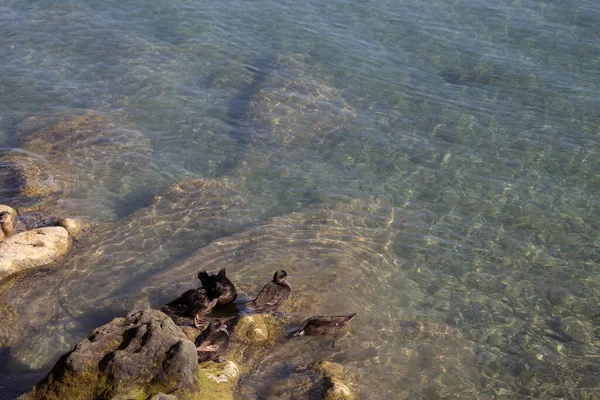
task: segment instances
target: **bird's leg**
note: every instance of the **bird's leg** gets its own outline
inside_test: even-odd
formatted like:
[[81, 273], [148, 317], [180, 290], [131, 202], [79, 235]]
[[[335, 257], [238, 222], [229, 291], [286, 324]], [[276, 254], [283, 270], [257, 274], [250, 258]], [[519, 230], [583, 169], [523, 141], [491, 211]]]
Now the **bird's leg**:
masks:
[[333, 338], [331, 348], [334, 348], [335, 346], [336, 340], [340, 339], [339, 338], [339, 334], [340, 333], [336, 332], [333, 334]]
[[194, 318], [193, 325], [198, 329], [202, 329], [207, 326], [207, 322], [210, 322], [209, 319], [203, 318], [198, 315], [197, 314]]
[[224, 358], [219, 356], [220, 357], [217, 357], [214, 361], [214, 362], [219, 363], [228, 362], [228, 360]]

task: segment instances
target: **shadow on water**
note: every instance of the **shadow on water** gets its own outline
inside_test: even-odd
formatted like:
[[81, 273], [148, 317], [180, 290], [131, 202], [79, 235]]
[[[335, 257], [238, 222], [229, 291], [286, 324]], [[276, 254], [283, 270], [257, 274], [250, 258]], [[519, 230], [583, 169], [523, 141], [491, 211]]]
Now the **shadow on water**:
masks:
[[[0, 349], [0, 400], [11, 400], [16, 398], [22, 394], [44, 377], [45, 371], [36, 371], [31, 369], [14, 357], [11, 352], [10, 347], [2, 346]], [[12, 374], [16, 371], [20, 372], [17, 374]]]
[[228, 135], [236, 141], [236, 152], [235, 156], [222, 163], [217, 170], [216, 177], [227, 175], [238, 166], [245, 151], [245, 147], [251, 142], [249, 132], [251, 128], [246, 121], [246, 117], [249, 111], [249, 105], [252, 98], [257, 94], [266, 78], [273, 71], [275, 58], [271, 55], [257, 57], [245, 67], [253, 73], [253, 81], [241, 88], [239, 95], [231, 99], [227, 105], [227, 121], [231, 128]]

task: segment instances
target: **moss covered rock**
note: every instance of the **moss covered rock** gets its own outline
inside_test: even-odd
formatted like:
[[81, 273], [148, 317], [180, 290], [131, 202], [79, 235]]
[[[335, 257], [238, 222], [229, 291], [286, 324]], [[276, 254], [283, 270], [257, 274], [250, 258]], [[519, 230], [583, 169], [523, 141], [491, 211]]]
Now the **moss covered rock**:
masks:
[[234, 339], [247, 343], [262, 343], [269, 340], [269, 330], [265, 321], [265, 316], [260, 314], [255, 315], [246, 315], [241, 317], [237, 322], [234, 328]]
[[80, 239], [84, 237], [88, 233], [91, 228], [92, 224], [88, 221], [82, 219], [62, 218], [57, 221], [58, 225], [66, 229], [70, 236], [76, 239]]
[[237, 382], [240, 376], [240, 371], [237, 365], [233, 361], [228, 361], [221, 363], [217, 363], [210, 361], [199, 365], [196, 373], [197, 381], [196, 389], [191, 394], [187, 394], [184, 398], [192, 400], [233, 400]]
[[345, 370], [343, 365], [327, 361], [323, 361], [313, 365], [312, 370], [322, 375], [324, 380], [323, 382], [325, 391], [324, 396], [324, 400], [352, 400], [356, 399], [356, 395], [350, 388], [350, 383], [351, 378]]

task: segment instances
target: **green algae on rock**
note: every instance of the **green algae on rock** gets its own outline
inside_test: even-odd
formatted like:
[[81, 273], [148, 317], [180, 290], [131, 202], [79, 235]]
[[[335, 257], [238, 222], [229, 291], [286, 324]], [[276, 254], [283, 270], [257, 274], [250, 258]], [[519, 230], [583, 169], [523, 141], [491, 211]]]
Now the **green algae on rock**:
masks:
[[233, 400], [236, 386], [241, 373], [235, 362], [227, 361], [220, 363], [209, 361], [198, 365], [196, 373], [197, 385], [194, 391], [190, 394], [183, 397], [190, 400]]

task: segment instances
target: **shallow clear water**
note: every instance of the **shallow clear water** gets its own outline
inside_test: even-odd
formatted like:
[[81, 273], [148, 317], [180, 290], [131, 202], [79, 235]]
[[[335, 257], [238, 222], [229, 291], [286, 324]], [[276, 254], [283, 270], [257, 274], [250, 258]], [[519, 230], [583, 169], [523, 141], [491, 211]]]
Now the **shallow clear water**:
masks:
[[[596, 2], [397, 2], [387, 1], [345, 2], [217, 2], [11, 1], [0, 4], [0, 151], [33, 152], [26, 146], [29, 134], [59, 117], [94, 111], [131, 137], [143, 137], [143, 158], [122, 152], [127, 168], [112, 168], [96, 181], [76, 174], [73, 192], [55, 203], [67, 214], [104, 221], [63, 263], [3, 283], [0, 311], [15, 324], [1, 350], [0, 385], [6, 399], [26, 390], [92, 328], [141, 304], [158, 305], [187, 287], [196, 270], [226, 267], [244, 295], [249, 297], [281, 265], [291, 272], [300, 306], [292, 311], [297, 320], [315, 313], [359, 313], [347, 336], [334, 351], [318, 340], [290, 342], [275, 350], [271, 359], [242, 381], [240, 398], [268, 398], [268, 386], [284, 371], [311, 360], [332, 359], [353, 371], [355, 387], [363, 398], [589, 398], [600, 395], [600, 63], [600, 7]], [[408, 338], [402, 325], [411, 320], [427, 322], [427, 336]], [[172, 194], [164, 189], [185, 179], [208, 179]], [[86, 152], [73, 168], [97, 168], [86, 157], [99, 157]], [[10, 188], [2, 187], [0, 203], [15, 204]], [[51, 163], [52, 155], [36, 154]]]

